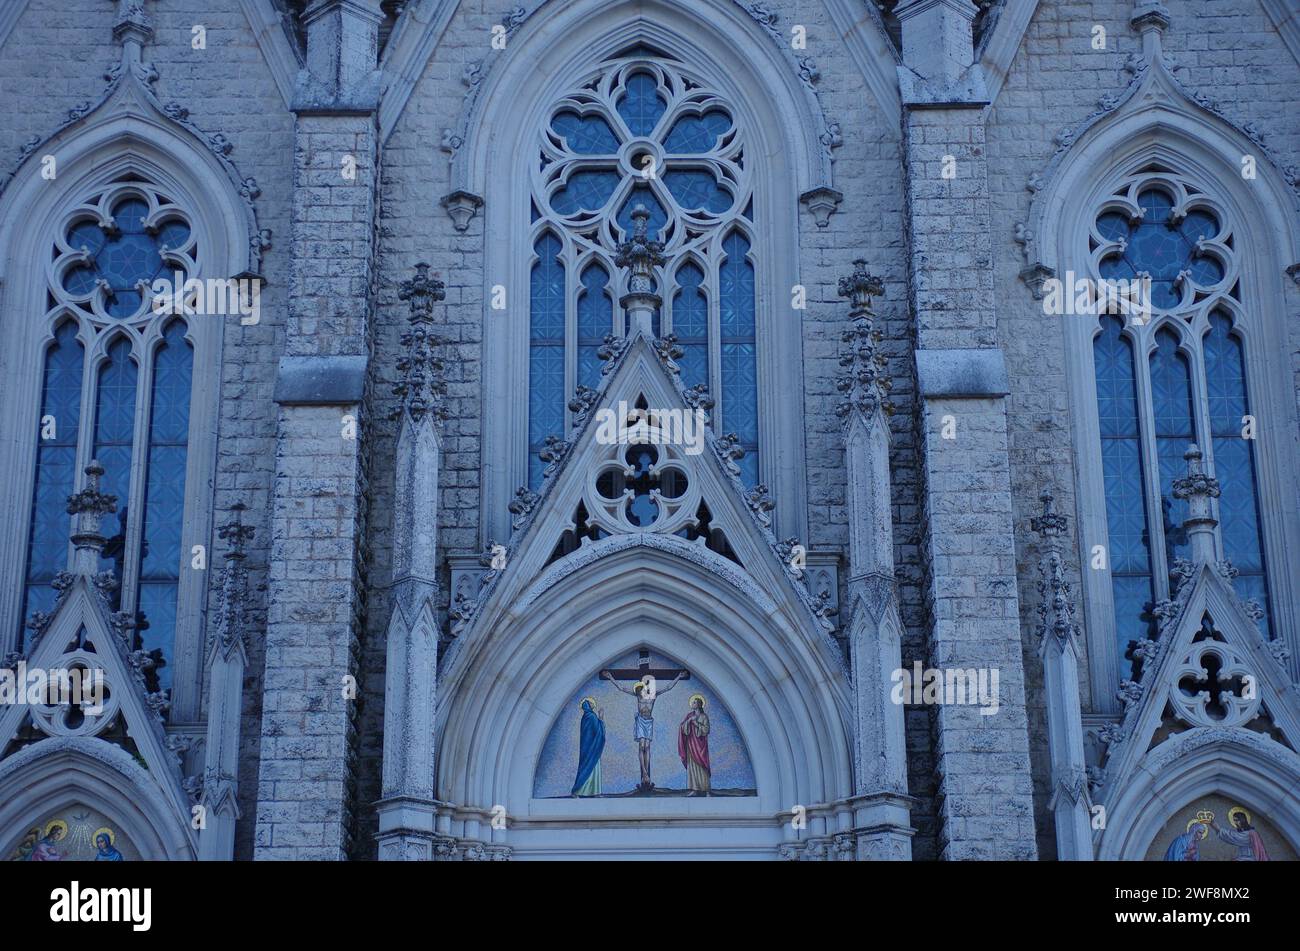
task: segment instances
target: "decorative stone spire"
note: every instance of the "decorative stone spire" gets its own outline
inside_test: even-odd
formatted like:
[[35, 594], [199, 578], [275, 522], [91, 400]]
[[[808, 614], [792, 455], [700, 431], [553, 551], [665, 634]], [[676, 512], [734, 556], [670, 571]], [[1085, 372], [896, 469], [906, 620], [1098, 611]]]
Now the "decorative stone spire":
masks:
[[113, 27], [113, 37], [119, 41], [128, 44], [133, 43], [138, 47], [152, 38], [154, 32], [151, 20], [145, 11], [143, 0], [117, 0], [117, 13]]
[[1216, 564], [1216, 552], [1215, 529], [1217, 522], [1212, 512], [1211, 499], [1219, 498], [1221, 489], [1218, 480], [1206, 473], [1202, 465], [1202, 453], [1197, 444], [1191, 443], [1183, 455], [1188, 464], [1187, 475], [1174, 480], [1172, 484], [1172, 491], [1175, 498], [1188, 501], [1188, 514], [1182, 525], [1190, 542], [1190, 560], [1195, 564]]
[[1129, 24], [1142, 36], [1143, 57], [1147, 63], [1153, 62], [1162, 52], [1161, 46], [1163, 33], [1168, 29], [1172, 18], [1169, 10], [1157, 0], [1136, 0]]
[[1045, 551], [1039, 564], [1040, 578], [1036, 585], [1040, 596], [1036, 633], [1043, 666], [1053, 792], [1048, 806], [1053, 811], [1058, 855], [1062, 860], [1092, 860], [1090, 804], [1079, 689], [1077, 642], [1079, 628], [1073, 591], [1064, 576], [1061, 541], [1069, 530], [1069, 517], [1055, 511], [1053, 494], [1042, 491], [1043, 514], [1031, 519], [1031, 529], [1041, 537]]
[[253, 538], [255, 527], [242, 524], [242, 513], [247, 510], [245, 503], [239, 502], [231, 506], [232, 514], [231, 520], [218, 528], [218, 538], [226, 542], [230, 548], [225, 555], [221, 584], [221, 595], [218, 608], [214, 636], [214, 649], [228, 657], [233, 650], [246, 648], [247, 621], [247, 574], [245, 545]]
[[655, 292], [654, 267], [664, 265], [663, 243], [648, 237], [649, 212], [643, 204], [638, 204], [632, 212], [633, 230], [632, 235], [616, 247], [615, 266], [629, 268], [628, 291], [619, 301], [629, 317], [629, 338], [639, 331], [649, 338], [653, 336], [653, 314], [663, 301]]
[[443, 375], [444, 363], [436, 354], [436, 349], [445, 342], [433, 332], [433, 304], [445, 300], [445, 285], [439, 278], [429, 276], [429, 264], [422, 262], [415, 265], [417, 276], [400, 284], [399, 299], [410, 302], [409, 328], [400, 338], [406, 354], [396, 365], [404, 377], [393, 386], [393, 393], [403, 401], [391, 418], [400, 418], [405, 412], [417, 424], [428, 413], [432, 413], [435, 421], [447, 418], [444, 402], [447, 388]]
[[100, 478], [106, 472], [97, 460], [92, 460], [84, 471], [88, 479], [82, 491], [68, 497], [67, 512], [74, 517], [72, 540], [75, 548], [74, 571], [91, 577], [97, 573], [100, 554], [107, 540], [100, 532], [100, 521], [102, 517], [113, 514], [117, 508], [117, 496], [99, 491]]
[[885, 372], [886, 356], [877, 349], [883, 336], [873, 325], [872, 297], [883, 294], [883, 284], [880, 278], [867, 272], [865, 260], [855, 260], [852, 274], [839, 280], [838, 295], [849, 299], [851, 326], [842, 333], [841, 341], [849, 346], [841, 353], [840, 364], [847, 371], [837, 379], [837, 388], [845, 397], [836, 412], [847, 421], [855, 410], [869, 417], [879, 407], [889, 416], [895, 407], [886, 397], [893, 383]]
[[1035, 633], [1041, 642], [1050, 631], [1061, 642], [1067, 641], [1079, 634], [1079, 626], [1076, 620], [1076, 607], [1071, 586], [1065, 579], [1059, 541], [1069, 530], [1069, 517], [1055, 511], [1053, 494], [1045, 490], [1040, 496], [1043, 506], [1043, 515], [1031, 519], [1031, 529], [1044, 540], [1045, 553], [1039, 565], [1040, 579], [1036, 585], [1041, 598], [1038, 608], [1039, 623]]

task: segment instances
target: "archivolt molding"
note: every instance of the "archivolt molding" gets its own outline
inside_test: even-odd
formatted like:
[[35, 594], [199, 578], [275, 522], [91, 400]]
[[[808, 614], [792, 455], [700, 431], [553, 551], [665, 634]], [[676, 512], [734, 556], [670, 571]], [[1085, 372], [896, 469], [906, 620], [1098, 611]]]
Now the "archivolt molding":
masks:
[[[1186, 144], [1191, 152], [1217, 158], [1220, 165], [1239, 173], [1241, 157], [1258, 153], [1258, 181], [1270, 190], [1269, 200], [1259, 203], [1271, 212], [1278, 245], [1289, 255], [1283, 266], [1300, 261], [1300, 243], [1285, 218], [1300, 212], [1300, 168], [1280, 166], [1270, 155], [1260, 131], [1251, 122], [1238, 127], [1218, 104], [1201, 92], [1187, 90], [1172, 73], [1178, 67], [1169, 55], [1158, 50], [1151, 58], [1134, 52], [1124, 67], [1133, 76], [1121, 91], [1104, 94], [1094, 111], [1077, 124], [1060, 130], [1055, 139], [1057, 148], [1044, 170], [1029, 177], [1026, 188], [1032, 195], [1027, 221], [1016, 226], [1016, 242], [1021, 244], [1027, 268], [1021, 277], [1031, 284], [1057, 272], [1061, 252], [1061, 223], [1065, 206], [1095, 178], [1098, 170], [1113, 169], [1124, 157], [1159, 151], [1170, 138]], [[1186, 164], [1175, 157], [1174, 165]]]
[[850, 696], [847, 683], [817, 646], [790, 636], [783, 613], [769, 613], [759, 602], [737, 597], [708, 570], [667, 550], [624, 543], [621, 549], [537, 593], [534, 599], [503, 613], [451, 667], [439, 690], [439, 799], [477, 809], [503, 802], [513, 817], [527, 818], [536, 756], [570, 691], [603, 663], [643, 646], [662, 651], [696, 672], [726, 699], [754, 758], [760, 801], [744, 805], [744, 813], [774, 818], [792, 802], [825, 803], [852, 794]]
[[602, 559], [630, 549], [640, 548], [655, 549], [669, 553], [705, 570], [735, 589], [738, 594], [753, 601], [762, 614], [775, 614], [778, 609], [775, 603], [749, 575], [725, 558], [707, 549], [701, 541], [693, 543], [671, 534], [637, 533], [612, 536], [590, 544], [550, 565], [517, 601], [518, 609], [525, 609], [548, 591], [572, 575]]
[[[711, 4], [693, 4], [675, 0], [629, 0], [616, 4], [598, 4], [593, 0], [582, 0], [554, 8], [547, 17], [534, 16], [548, 3], [543, 0], [529, 8], [515, 7], [502, 18], [507, 44], [504, 51], [491, 51], [481, 60], [467, 62], [461, 76], [467, 92], [456, 128], [443, 130], [442, 149], [452, 157], [451, 193], [485, 194], [483, 150], [493, 123], [484, 120], [493, 100], [509, 95], [512, 108], [519, 106], [513, 89], [505, 90], [503, 75], [510, 72], [499, 60], [527, 56], [518, 50], [538, 47], [537, 57], [544, 65], [537, 80], [573, 74], [573, 60], [598, 61], [637, 41], [651, 43], [689, 63], [715, 63], [726, 78], [743, 90], [768, 89], [772, 84], [757, 72], [755, 60], [732, 48], [735, 69], [727, 69], [719, 50], [698, 44], [695, 37], [735, 39], [754, 29], [748, 22], [762, 28], [782, 52], [789, 68], [781, 70], [785, 111], [790, 115], [786, 129], [765, 129], [768, 139], [798, 128], [803, 131], [803, 148], [794, 151], [800, 192], [833, 186], [833, 151], [843, 142], [839, 123], [825, 115], [819, 96], [820, 71], [812, 57], [798, 57], [776, 25], [777, 17], [760, 4], [732, 0], [749, 18], [746, 22]], [[539, 97], [537, 109], [548, 109], [560, 91], [549, 89]], [[530, 130], [539, 126], [535, 116], [520, 117], [516, 112], [512, 123]], [[725, 91], [741, 109], [752, 96], [733, 88]]]
[[0, 847], [7, 847], [10, 841], [49, 814], [76, 806], [88, 806], [112, 818], [141, 853], [141, 858], [152, 861], [183, 861], [197, 859], [197, 846], [187, 831], [191, 814], [178, 812], [176, 804], [160, 787], [151, 773], [142, 768], [126, 750], [97, 740], [80, 737], [58, 737], [25, 748], [0, 763]]
[[1174, 811], [1202, 796], [1218, 793], [1241, 801], [1266, 814], [1293, 847], [1300, 846], [1300, 811], [1294, 791], [1300, 787], [1300, 756], [1260, 734], [1247, 730], [1202, 726], [1171, 737], [1143, 757], [1122, 792], [1106, 799], [1106, 828], [1097, 834], [1094, 842], [1098, 860], [1143, 859], [1153, 839]]
[[[1140, 681], [1126, 681], [1120, 686], [1126, 712], [1121, 722], [1106, 727], [1097, 735], [1106, 746], [1105, 770], [1094, 774], [1101, 791], [1097, 798], [1112, 812], [1152, 762], [1166, 762], [1188, 737], [1208, 730], [1267, 752], [1271, 758], [1294, 759], [1296, 754], [1271, 738], [1244, 726], [1267, 708], [1274, 726], [1293, 747], [1300, 746], [1300, 690], [1290, 680], [1282, 664], [1284, 653], [1274, 647], [1278, 642], [1265, 642], [1225, 574], [1231, 567], [1179, 564], [1175, 569], [1183, 579], [1174, 599], [1156, 604], [1152, 611], [1161, 619], [1159, 637], [1140, 646], [1143, 668]], [[1223, 716], [1211, 716], [1207, 710], [1208, 692], [1186, 694], [1179, 685], [1184, 678], [1205, 676], [1208, 669], [1202, 662], [1211, 655], [1222, 666], [1215, 672], [1225, 680], [1234, 676], [1251, 676], [1255, 695], [1236, 695], [1227, 687], [1228, 696], [1218, 698], [1226, 711]], [[1167, 707], [1185, 728], [1151, 747], [1152, 740], [1164, 723]], [[1213, 620], [1214, 638], [1203, 637], [1202, 619], [1208, 614]]]
[[[89, 100], [70, 110], [65, 120], [45, 139], [34, 136], [22, 147], [16, 164], [0, 181], [0, 213], [8, 211], [7, 205], [29, 202], [33, 188], [48, 190], [48, 184], [40, 175], [38, 156], [53, 155], [58, 162], [59, 179], [64, 179], [77, 162], [102, 158], [104, 152], [127, 142], [138, 142], [159, 154], [160, 164], [172, 166], [176, 155], [192, 153], [198, 145], [209, 155], [206, 163], [193, 163], [218, 168], [225, 183], [205, 182], [203, 191], [224, 192], [231, 196], [231, 210], [238, 209], [244, 237], [231, 241], [228, 251], [231, 268], [228, 276], [261, 277], [263, 252], [270, 247], [271, 231], [259, 228], [254, 202], [261, 192], [255, 178], [243, 177], [229, 157], [234, 145], [222, 133], [205, 134], [189, 117], [189, 110], [177, 101], [160, 102], [151, 86], [159, 77], [154, 66], [125, 57], [103, 72], [107, 85], [97, 100]], [[0, 237], [8, 245], [14, 226], [30, 227], [28, 218], [1, 213], [0, 220], [7, 220]]]
[[[606, 449], [596, 440], [598, 407], [614, 409], [621, 398], [631, 405], [639, 392], [655, 408], [688, 410], [696, 396], [685, 390], [668, 365], [672, 362], [644, 337], [639, 335], [607, 348], [608, 359], [599, 391], [584, 397], [584, 409], [568, 439], [553, 443], [553, 460], [537, 493], [521, 488], [511, 509], [516, 515], [509, 544], [498, 547], [503, 569], [489, 571], [473, 601], [457, 606], [456, 640], [445, 654], [440, 669], [452, 670], [463, 647], [494, 627], [497, 615], [509, 611], [524, 588], [542, 575], [546, 561], [592, 479]], [[728, 436], [718, 437], [707, 426], [703, 431], [704, 451], [697, 457], [678, 453], [675, 463], [695, 485], [742, 558], [743, 570], [706, 550], [659, 531], [628, 531], [611, 522], [609, 528], [622, 531], [612, 538], [638, 538], [643, 545], [687, 555], [734, 586], [779, 591], [798, 604], [798, 626], [820, 643], [847, 677], [843, 656], [832, 634], [834, 608], [823, 595], [810, 593], [784, 553], [792, 541], [777, 542], [768, 513], [772, 504], [761, 489], [745, 490], [732, 457], [734, 449]], [[555, 571], [566, 562], [600, 557], [586, 554], [611, 540], [587, 544], [556, 562]], [[493, 563], [493, 545], [482, 556], [485, 566]], [[634, 543], [621, 542], [599, 551], [616, 551]], [[678, 526], [671, 515], [666, 525]]]

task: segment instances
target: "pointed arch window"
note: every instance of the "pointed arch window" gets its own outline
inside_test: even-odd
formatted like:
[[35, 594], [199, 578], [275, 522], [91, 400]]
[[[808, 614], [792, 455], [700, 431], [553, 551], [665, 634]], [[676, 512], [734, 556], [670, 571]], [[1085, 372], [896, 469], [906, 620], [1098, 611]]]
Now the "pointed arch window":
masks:
[[536, 489], [545, 465], [538, 457], [548, 435], [564, 435], [569, 419], [566, 402], [578, 384], [595, 388], [600, 380], [602, 338], [626, 333], [626, 318], [618, 303], [626, 276], [614, 264], [616, 246], [632, 232], [632, 210], [643, 204], [650, 214], [649, 233], [664, 243], [667, 260], [656, 276], [663, 309], [653, 316], [656, 335], [675, 334], [683, 350], [682, 381], [687, 386], [706, 384], [715, 401], [712, 421], [719, 432], [735, 432], [747, 453], [741, 463], [743, 479], [753, 485], [759, 478], [754, 201], [751, 162], [735, 109], [702, 78], [673, 58], [642, 46], [613, 57], [582, 78], [549, 111], [531, 167], [532, 262], [530, 284], [528, 415], [529, 483]]
[[66, 498], [80, 486], [80, 472], [94, 458], [106, 469], [100, 487], [118, 498], [117, 511], [103, 519], [101, 530], [107, 538], [100, 567], [114, 572], [120, 585], [113, 594], [113, 608], [134, 616], [136, 646], [155, 655], [150, 687], [170, 687], [185, 525], [194, 347], [185, 317], [167, 315], [153, 305], [151, 286], [161, 278], [170, 284], [196, 274], [199, 248], [186, 212], [152, 184], [131, 177], [98, 190], [73, 209], [51, 242], [46, 323], [52, 329], [44, 350], [39, 419], [32, 443], [35, 470], [26, 548], [22, 618], [49, 609], [55, 599], [49, 583], [68, 566], [70, 521]]
[[1122, 671], [1127, 671], [1134, 642], [1156, 635], [1153, 602], [1170, 597], [1169, 572], [1177, 560], [1187, 557], [1186, 503], [1173, 497], [1172, 483], [1187, 471], [1183, 453], [1195, 441], [1222, 487], [1217, 509], [1220, 552], [1235, 568], [1234, 586], [1242, 598], [1255, 600], [1265, 612], [1259, 626], [1271, 638], [1268, 573], [1260, 522], [1260, 490], [1256, 472], [1257, 431], [1247, 390], [1248, 333], [1252, 320], [1251, 301], [1243, 299], [1239, 248], [1224, 208], [1189, 179], [1159, 166], [1127, 178], [1099, 207], [1088, 238], [1093, 275], [1102, 279], [1149, 280], [1150, 316], [1105, 314], [1097, 322], [1092, 348], [1114, 625]]

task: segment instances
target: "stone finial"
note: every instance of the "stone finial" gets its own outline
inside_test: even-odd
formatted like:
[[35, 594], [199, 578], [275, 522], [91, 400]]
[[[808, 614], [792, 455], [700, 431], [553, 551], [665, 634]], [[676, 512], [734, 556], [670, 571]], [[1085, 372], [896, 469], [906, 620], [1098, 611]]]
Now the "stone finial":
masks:
[[838, 283], [838, 295], [850, 299], [852, 316], [857, 316], [860, 312], [874, 317], [871, 309], [872, 297], [883, 296], [884, 290], [882, 279], [868, 272], [865, 259], [854, 259], [854, 271], [849, 275], [840, 279]]
[[865, 260], [854, 261], [854, 270], [849, 276], [839, 279], [838, 294], [850, 300], [851, 326], [842, 333], [841, 340], [848, 346], [841, 352], [840, 365], [845, 371], [836, 381], [837, 389], [845, 396], [836, 411], [846, 421], [855, 411], [869, 417], [878, 407], [891, 416], [895, 407], [887, 398], [893, 382], [885, 371], [888, 358], [877, 348], [884, 335], [873, 327], [874, 315], [871, 308], [872, 297], [883, 294], [883, 281], [878, 277], [867, 272]]
[[1035, 632], [1042, 646], [1046, 646], [1048, 632], [1054, 635], [1058, 646], [1063, 645], [1079, 634], [1076, 605], [1071, 585], [1065, 580], [1063, 559], [1059, 546], [1059, 539], [1069, 531], [1069, 517], [1054, 511], [1054, 496], [1046, 490], [1040, 494], [1044, 513], [1031, 519], [1031, 529], [1044, 539], [1047, 550], [1039, 565], [1040, 578], [1036, 584], [1040, 599], [1037, 609], [1039, 620]]
[[100, 532], [100, 520], [105, 516], [111, 515], [117, 511], [117, 496], [99, 491], [100, 479], [106, 471], [97, 460], [92, 460], [84, 471], [88, 479], [81, 491], [68, 497], [67, 512], [74, 517], [72, 540], [77, 552], [76, 560], [77, 572], [91, 576], [97, 571], [99, 556], [107, 540]]
[[220, 585], [220, 594], [214, 629], [213, 647], [227, 658], [236, 647], [246, 648], [247, 622], [247, 569], [244, 563], [246, 556], [245, 545], [253, 538], [255, 531], [253, 526], [243, 524], [242, 516], [247, 507], [243, 502], [237, 502], [231, 506], [231, 519], [217, 530], [218, 537], [229, 545], [225, 558]]
[[1069, 517], [1056, 512], [1054, 506], [1054, 497], [1050, 491], [1045, 490], [1038, 496], [1043, 505], [1043, 515], [1031, 518], [1031, 530], [1043, 537], [1050, 544], [1055, 544], [1055, 540], [1069, 531]]
[[655, 293], [654, 268], [665, 263], [663, 242], [648, 238], [649, 212], [643, 204], [637, 204], [632, 213], [633, 231], [629, 238], [616, 246], [615, 266], [631, 269], [628, 279], [628, 293], [619, 300], [629, 317], [629, 336], [639, 331], [648, 337], [653, 336], [652, 329], [653, 312], [661, 305], [661, 298]]
[[1202, 465], [1202, 453], [1198, 445], [1194, 443], [1189, 445], [1183, 456], [1188, 465], [1187, 475], [1172, 481], [1172, 493], [1176, 499], [1188, 501], [1188, 515], [1182, 524], [1191, 546], [1191, 561], [1195, 564], [1215, 564], [1216, 556], [1214, 531], [1217, 521], [1212, 514], [1211, 499], [1220, 498], [1220, 482], [1205, 471]]
[[117, 12], [113, 26], [113, 37], [120, 42], [130, 41], [138, 47], [152, 38], [154, 32], [151, 20], [145, 11], [143, 0], [117, 0]]
[[389, 418], [398, 419], [406, 412], [418, 424], [427, 413], [433, 413], [435, 420], [447, 418], [447, 412], [443, 404], [448, 387], [443, 377], [444, 363], [435, 350], [445, 342], [433, 332], [433, 304], [445, 299], [445, 286], [442, 281], [429, 275], [429, 264], [422, 262], [416, 264], [416, 276], [399, 285], [399, 298], [410, 303], [409, 329], [399, 338], [407, 354], [395, 365], [404, 377], [393, 386], [393, 392], [401, 401], [401, 405]]

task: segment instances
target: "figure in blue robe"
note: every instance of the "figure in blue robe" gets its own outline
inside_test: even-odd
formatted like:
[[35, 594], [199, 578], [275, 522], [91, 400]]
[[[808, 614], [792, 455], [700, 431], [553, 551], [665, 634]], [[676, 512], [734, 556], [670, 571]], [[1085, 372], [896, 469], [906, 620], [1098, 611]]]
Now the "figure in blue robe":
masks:
[[580, 727], [580, 739], [579, 760], [577, 774], [571, 793], [572, 797], [595, 796], [601, 795], [601, 775], [600, 760], [605, 743], [605, 726], [601, 717], [596, 711], [592, 700], [588, 698], [582, 701], [581, 708], [583, 712]]
[[1176, 837], [1167, 849], [1164, 857], [1164, 861], [1199, 861], [1199, 843], [1208, 835], [1208, 828], [1204, 823], [1192, 822], [1185, 833]]

